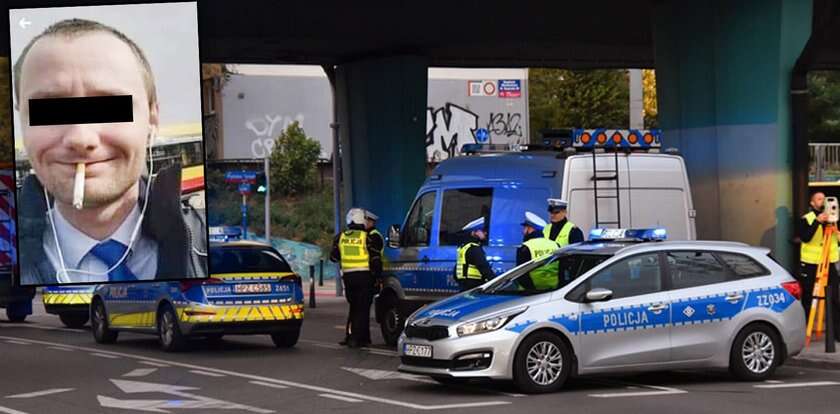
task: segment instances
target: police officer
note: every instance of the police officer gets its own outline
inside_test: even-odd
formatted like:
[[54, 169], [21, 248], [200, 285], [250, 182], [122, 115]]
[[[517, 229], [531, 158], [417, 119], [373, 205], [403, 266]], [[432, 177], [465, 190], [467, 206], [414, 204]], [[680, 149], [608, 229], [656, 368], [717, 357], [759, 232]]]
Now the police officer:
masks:
[[[801, 241], [800, 254], [800, 269], [799, 282], [802, 288], [802, 304], [805, 309], [806, 319], [809, 314], [812, 302], [817, 269], [823, 252], [824, 230], [825, 226], [828, 222], [828, 214], [824, 211], [825, 205], [825, 195], [821, 192], [816, 192], [811, 195], [809, 212], [802, 217], [799, 224], [799, 237]], [[829, 248], [829, 284], [834, 294], [832, 298], [832, 313], [834, 325], [834, 335], [840, 341], [840, 304], [837, 297], [838, 274], [836, 267], [837, 263], [840, 259], [840, 249], [838, 249], [838, 239], [836, 232], [831, 237]]]
[[545, 238], [554, 241], [561, 247], [584, 241], [583, 232], [573, 223], [568, 220], [566, 215], [567, 207], [567, 203], [559, 199], [547, 198], [550, 224], [546, 225], [543, 231]]
[[372, 286], [377, 278], [381, 277], [381, 250], [372, 247], [365, 226], [365, 210], [354, 208], [347, 213], [347, 230], [335, 236], [331, 256], [331, 260], [340, 264], [342, 278], [346, 291], [349, 307], [350, 330], [347, 345], [351, 347], [362, 347], [370, 344], [369, 320], [370, 314], [370, 305], [372, 301]]
[[[523, 244], [517, 250], [517, 266], [530, 260], [546, 256], [552, 254], [559, 248], [558, 243], [544, 237], [545, 221], [535, 214], [531, 212], [526, 212], [524, 221], [520, 224], [523, 226]], [[530, 271], [530, 278], [521, 278], [525, 289], [545, 291], [558, 288], [559, 268], [557, 261], [539, 267]]]
[[495, 276], [486, 259], [486, 255], [481, 245], [486, 240], [487, 234], [485, 228], [485, 220], [483, 216], [466, 224], [462, 229], [463, 232], [468, 232], [470, 236], [470, 240], [460, 246], [457, 251], [457, 257], [456, 266], [454, 272], [454, 279], [459, 285], [460, 291], [466, 291], [482, 284], [486, 281], [494, 278]]

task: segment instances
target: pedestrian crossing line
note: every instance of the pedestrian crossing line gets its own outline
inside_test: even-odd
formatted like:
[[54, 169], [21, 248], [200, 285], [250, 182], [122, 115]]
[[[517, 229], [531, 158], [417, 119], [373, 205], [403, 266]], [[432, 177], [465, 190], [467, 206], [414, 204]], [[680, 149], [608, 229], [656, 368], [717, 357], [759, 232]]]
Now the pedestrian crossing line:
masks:
[[153, 366], [161, 368], [167, 368], [171, 366], [169, 365], [160, 363], [149, 361], [139, 361], [138, 363], [146, 365]]
[[198, 370], [190, 370], [189, 372], [193, 373], [194, 374], [212, 377], [225, 377], [225, 375], [216, 373]]
[[103, 358], [112, 359], [119, 359], [120, 357], [108, 354], [100, 353], [90, 353], [89, 355]]
[[6, 407], [0, 406], [0, 413], [9, 414], [28, 414], [28, 413], [16, 410]]
[[157, 371], [157, 368], [138, 368], [140, 369], [135, 369], [123, 375], [123, 377], [140, 377], [149, 375]]
[[805, 387], [830, 386], [835, 386], [840, 385], [840, 382], [830, 381], [816, 381], [812, 382], [785, 383], [775, 384], [766, 384], [754, 385], [754, 388], [767, 389], [794, 388]]
[[347, 402], [358, 403], [363, 402], [362, 400], [346, 397], [336, 395], [328, 394], [319, 394], [321, 397], [333, 399]]
[[67, 352], [73, 352], [73, 350], [68, 348], [56, 346], [50, 346], [49, 349], [52, 349]]
[[280, 389], [287, 389], [290, 387], [282, 385], [278, 384], [274, 384], [260, 381], [249, 381], [249, 383], [256, 385]]

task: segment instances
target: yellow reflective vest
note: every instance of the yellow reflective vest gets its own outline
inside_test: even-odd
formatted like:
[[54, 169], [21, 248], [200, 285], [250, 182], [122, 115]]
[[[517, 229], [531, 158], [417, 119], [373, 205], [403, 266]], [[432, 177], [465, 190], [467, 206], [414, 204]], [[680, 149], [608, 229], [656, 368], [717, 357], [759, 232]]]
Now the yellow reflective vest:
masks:
[[[571, 231], [575, 226], [573, 223], [567, 220], [563, 227], [561, 229], [557, 236], [553, 241], [562, 248], [570, 244], [569, 242], [569, 238]], [[543, 229], [543, 234], [546, 239], [551, 240], [550, 236], [552, 228], [557, 225], [554, 223], [550, 223]]]
[[458, 247], [456, 265], [454, 276], [455, 280], [460, 280], [471, 279], [482, 280], [482, 276], [478, 268], [472, 264], [468, 264], [466, 260], [466, 254], [469, 248], [480, 245], [474, 242], [470, 242]]
[[370, 256], [367, 247], [367, 233], [362, 230], [347, 230], [341, 234], [338, 244], [340, 253], [340, 265], [342, 272], [366, 271], [370, 270], [369, 260]]
[[[558, 284], [559, 274], [559, 266], [557, 261], [550, 263], [530, 271], [530, 277], [534, 285], [537, 290], [551, 290], [556, 288]], [[538, 259], [551, 254], [558, 249], [558, 244], [547, 238], [534, 238], [522, 243], [529, 251], [532, 259]]]
[[[802, 241], [800, 251], [800, 261], [803, 263], [819, 265], [822, 256], [824, 239], [823, 226], [819, 225], [811, 240], [807, 242]], [[829, 263], [835, 263], [840, 261], [840, 251], [838, 251], [838, 242], [837, 233], [832, 233], [829, 249]], [[812, 211], [803, 216], [809, 226], [813, 224], [817, 217], [816, 213]]]

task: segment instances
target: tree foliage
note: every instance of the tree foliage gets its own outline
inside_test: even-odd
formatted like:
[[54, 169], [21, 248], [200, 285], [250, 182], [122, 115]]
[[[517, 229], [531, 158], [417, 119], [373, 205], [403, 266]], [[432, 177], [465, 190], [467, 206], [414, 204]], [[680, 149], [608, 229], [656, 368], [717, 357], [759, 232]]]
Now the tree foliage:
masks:
[[808, 82], [809, 101], [808, 106], [808, 119], [807, 123], [809, 140], [813, 142], [840, 142], [840, 71], [816, 71], [809, 73]]
[[278, 195], [291, 196], [301, 195], [315, 188], [317, 180], [317, 161], [321, 150], [319, 141], [307, 136], [297, 121], [288, 126], [275, 141], [271, 152], [270, 169], [270, 179], [271, 191]]
[[655, 71], [651, 69], [646, 69], [642, 71], [643, 95], [644, 121], [645, 128], [658, 128], [658, 112], [656, 88], [656, 82]]
[[532, 139], [539, 136], [540, 130], [548, 128], [580, 127], [587, 128], [603, 127], [618, 128], [627, 128], [629, 121], [629, 83], [627, 71], [610, 69], [598, 70], [573, 70], [542, 68], [529, 69], [529, 96], [530, 126], [532, 133]]

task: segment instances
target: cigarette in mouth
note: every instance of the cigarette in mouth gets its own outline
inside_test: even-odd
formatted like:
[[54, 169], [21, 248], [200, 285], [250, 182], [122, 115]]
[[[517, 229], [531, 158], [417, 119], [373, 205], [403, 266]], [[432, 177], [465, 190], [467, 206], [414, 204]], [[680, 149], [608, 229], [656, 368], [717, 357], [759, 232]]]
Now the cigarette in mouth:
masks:
[[85, 170], [85, 163], [77, 163], [76, 167], [76, 171], [74, 183], [74, 187], [73, 206], [77, 209], [81, 209], [83, 205], [84, 192]]

